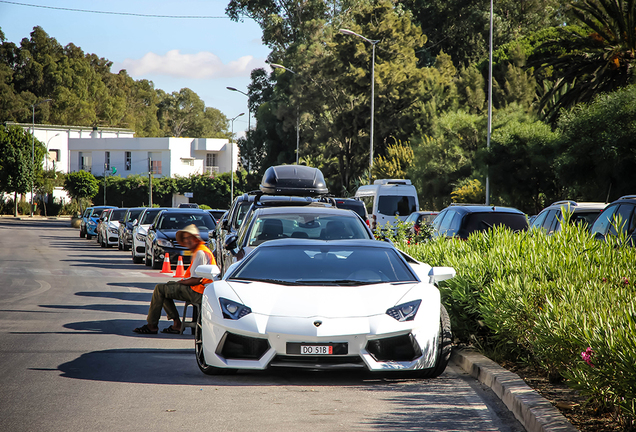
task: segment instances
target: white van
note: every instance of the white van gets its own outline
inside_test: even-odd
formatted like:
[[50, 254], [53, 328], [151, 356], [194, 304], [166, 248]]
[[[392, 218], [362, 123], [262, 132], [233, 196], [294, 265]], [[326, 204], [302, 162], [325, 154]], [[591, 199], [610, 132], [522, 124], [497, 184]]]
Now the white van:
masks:
[[387, 222], [394, 226], [397, 215], [402, 222], [413, 212], [417, 211], [419, 207], [417, 192], [410, 180], [398, 179], [380, 179], [374, 181], [373, 185], [362, 186], [356, 191], [355, 198], [364, 202], [371, 221], [371, 228], [374, 229], [378, 226], [385, 226]]

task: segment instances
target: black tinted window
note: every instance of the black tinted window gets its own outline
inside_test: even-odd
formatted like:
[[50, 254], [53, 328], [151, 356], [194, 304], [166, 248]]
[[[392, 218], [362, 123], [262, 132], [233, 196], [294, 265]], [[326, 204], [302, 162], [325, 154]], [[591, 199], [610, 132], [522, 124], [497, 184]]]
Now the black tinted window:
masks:
[[143, 220], [139, 223], [144, 224], [151, 224], [154, 220], [157, 215], [161, 210], [159, 209], [154, 209], [152, 210], [148, 210], [144, 213]]
[[411, 196], [401, 196], [383, 195], [378, 197], [378, 213], [386, 215], [397, 215], [406, 216], [417, 210], [415, 202], [415, 197]]
[[172, 230], [178, 230], [192, 224], [196, 225], [201, 230], [211, 230], [215, 228], [214, 222], [211, 216], [207, 212], [194, 214], [190, 213], [181, 213], [173, 211], [167, 211], [161, 215], [157, 224], [157, 229]]
[[127, 211], [126, 209], [117, 209], [112, 211], [110, 219], [112, 221], [118, 221], [122, 219], [123, 219]]
[[488, 213], [474, 213], [470, 214], [465, 217], [465, 228], [469, 233], [477, 231], [484, 231], [494, 227], [503, 225], [515, 231], [527, 229], [527, 222], [525, 215], [521, 214], [497, 212], [492, 212]]
[[131, 210], [127, 213], [126, 222], [133, 221], [136, 219], [138, 219], [140, 215], [143, 210], [139, 209], [140, 210]]

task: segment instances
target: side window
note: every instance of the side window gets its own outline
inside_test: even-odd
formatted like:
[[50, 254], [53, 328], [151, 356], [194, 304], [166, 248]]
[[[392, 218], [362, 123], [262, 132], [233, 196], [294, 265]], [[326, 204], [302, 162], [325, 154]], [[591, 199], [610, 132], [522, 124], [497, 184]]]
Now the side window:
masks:
[[444, 210], [446, 211], [443, 211], [434, 219], [432, 224], [435, 230], [438, 231], [443, 220], [448, 213], [448, 210]]
[[592, 234], [595, 235], [605, 236], [612, 221], [613, 221], [613, 217], [619, 205], [612, 205], [614, 206], [609, 206], [600, 214], [598, 218], [593, 225]]
[[373, 213], [374, 201], [375, 196], [362, 196], [358, 198], [364, 203], [368, 214], [372, 214]]
[[453, 221], [457, 214], [455, 211], [448, 211], [447, 214], [442, 221], [439, 228], [439, 232], [442, 234], [446, 234], [449, 229], [450, 228]]
[[549, 211], [542, 211], [535, 219], [530, 227], [535, 228], [541, 228], [547, 216], [548, 212]]
[[449, 232], [453, 234], [453, 235], [457, 233], [459, 231], [461, 224], [462, 220], [462, 216], [459, 213], [455, 212], [449, 226]]
[[556, 217], [559, 210], [549, 210], [548, 213], [542, 226], [546, 231], [546, 232], [550, 233], [554, 231], [556, 222]]
[[617, 229], [621, 229], [621, 232], [626, 232], [630, 226], [631, 222], [631, 217], [633, 212], [634, 206], [629, 204], [621, 204], [618, 208], [613, 217], [611, 221], [609, 234], [613, 235], [617, 235]]

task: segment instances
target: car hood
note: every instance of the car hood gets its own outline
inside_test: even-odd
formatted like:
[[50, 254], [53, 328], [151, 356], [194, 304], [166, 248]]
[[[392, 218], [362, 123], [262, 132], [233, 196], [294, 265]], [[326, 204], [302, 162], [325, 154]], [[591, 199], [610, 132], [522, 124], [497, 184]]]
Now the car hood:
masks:
[[316, 317], [333, 318], [365, 317], [387, 313], [387, 309], [396, 305], [409, 291], [419, 283], [396, 284], [384, 283], [371, 285], [353, 286], [286, 286], [257, 282], [247, 283], [227, 281], [223, 281], [232, 288], [242, 303], [251, 308], [253, 313], [275, 316], [310, 318]]

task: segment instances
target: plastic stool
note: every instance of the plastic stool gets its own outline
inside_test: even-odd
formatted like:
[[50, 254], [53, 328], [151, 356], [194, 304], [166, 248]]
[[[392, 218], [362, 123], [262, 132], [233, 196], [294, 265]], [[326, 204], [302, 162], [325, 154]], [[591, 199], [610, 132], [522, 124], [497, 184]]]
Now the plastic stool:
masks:
[[[184, 306], [183, 315], [181, 326], [180, 334], [184, 333], [185, 328], [189, 327], [193, 330], [191, 330], [193, 335], [195, 334], [195, 330], [198, 322], [199, 312], [199, 305], [191, 303], [186, 301]], [[192, 305], [192, 321], [186, 321], [188, 305]]]

